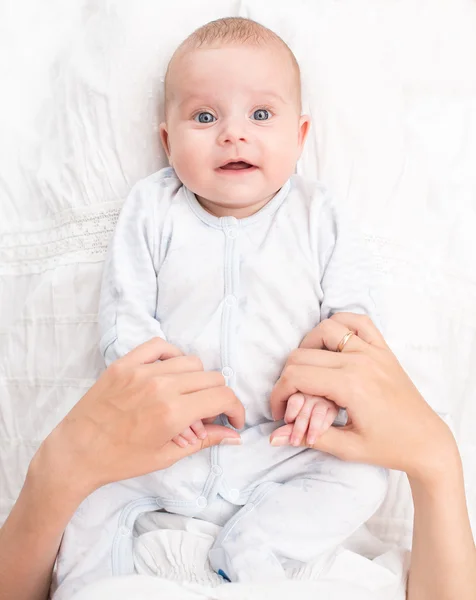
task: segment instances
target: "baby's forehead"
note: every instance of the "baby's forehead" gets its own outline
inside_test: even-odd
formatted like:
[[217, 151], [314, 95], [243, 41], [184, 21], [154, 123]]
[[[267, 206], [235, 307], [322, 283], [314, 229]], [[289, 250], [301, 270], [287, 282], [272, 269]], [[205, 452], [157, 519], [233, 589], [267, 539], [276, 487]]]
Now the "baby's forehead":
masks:
[[[238, 89], [250, 87], [250, 92], [267, 90], [268, 94], [299, 96], [300, 104], [300, 78], [299, 69], [288, 48], [270, 41], [262, 44], [233, 45], [229, 44], [212, 44], [195, 48], [180, 47], [170, 61], [165, 81], [165, 103], [183, 102], [189, 95], [202, 96], [216, 87], [223, 88], [225, 84], [219, 76], [221, 71], [229, 84], [230, 78]], [[283, 94], [283, 83], [287, 93]]]

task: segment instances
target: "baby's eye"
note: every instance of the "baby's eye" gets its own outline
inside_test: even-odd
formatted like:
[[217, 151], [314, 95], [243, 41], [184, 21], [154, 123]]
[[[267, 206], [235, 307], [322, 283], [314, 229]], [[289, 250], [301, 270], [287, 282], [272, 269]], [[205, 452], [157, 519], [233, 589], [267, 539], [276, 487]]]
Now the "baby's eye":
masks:
[[194, 117], [194, 120], [200, 123], [207, 124], [215, 121], [217, 119], [209, 112], [201, 112]]
[[254, 111], [253, 115], [253, 119], [260, 121], [263, 120], [267, 120], [269, 119], [271, 115], [269, 111], [265, 109], [258, 109]]

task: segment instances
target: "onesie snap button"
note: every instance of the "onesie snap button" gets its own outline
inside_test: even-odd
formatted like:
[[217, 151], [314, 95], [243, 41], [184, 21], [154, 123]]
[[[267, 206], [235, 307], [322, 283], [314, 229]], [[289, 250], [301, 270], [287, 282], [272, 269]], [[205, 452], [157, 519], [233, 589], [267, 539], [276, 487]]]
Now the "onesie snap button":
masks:
[[206, 507], [208, 503], [206, 498], [204, 496], [200, 496], [197, 500], [196, 502], [197, 506], [201, 508], [205, 508]]
[[232, 239], [236, 239], [238, 232], [236, 227], [231, 227], [226, 230], [226, 234], [228, 238]]
[[121, 526], [119, 530], [119, 532], [121, 535], [126, 537], [130, 535], [130, 530], [126, 527], [125, 526]]
[[244, 506], [244, 508], [247, 512], [251, 512], [254, 508], [254, 505], [251, 501]]
[[222, 373], [223, 377], [227, 378], [232, 377], [234, 373], [232, 369], [230, 367], [226, 366], [224, 368], [223, 366]]
[[226, 296], [225, 300], [225, 304], [228, 306], [232, 306], [236, 304], [237, 299], [235, 295], [229, 294], [231, 295]]
[[214, 465], [211, 470], [214, 475], [218, 476], [222, 474], [223, 470], [219, 465]]

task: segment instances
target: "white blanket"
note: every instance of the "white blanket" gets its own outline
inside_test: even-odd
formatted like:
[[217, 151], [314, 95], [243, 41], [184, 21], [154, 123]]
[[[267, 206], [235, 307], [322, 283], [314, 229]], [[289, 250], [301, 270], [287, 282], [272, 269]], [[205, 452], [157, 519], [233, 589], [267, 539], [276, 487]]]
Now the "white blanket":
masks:
[[73, 596], [73, 600], [99, 600], [106, 597], [121, 600], [144, 600], [164, 598], [182, 600], [202, 599], [225, 600], [258, 600], [268, 596], [284, 600], [290, 597], [325, 598], [329, 600], [343, 600], [350, 597], [354, 600], [405, 600], [406, 575], [409, 558], [408, 553], [397, 549], [385, 550], [380, 542], [372, 537], [364, 526], [346, 545], [307, 565], [288, 569], [286, 573], [290, 581], [257, 585], [229, 584], [211, 570], [208, 559], [208, 552], [221, 527], [203, 521], [161, 513], [150, 513], [138, 529], [134, 550], [134, 561], [138, 575], [129, 577], [108, 578], [86, 586]]
[[[342, 573], [331, 573], [329, 577], [317, 582], [309, 582], [291, 581], [279, 584], [259, 585], [252, 586], [241, 584], [225, 584], [217, 588], [174, 583], [163, 579], [137, 575], [103, 580], [85, 588], [75, 595], [73, 600], [103, 600], [108, 597], [117, 600], [262, 600], [264, 598], [273, 598], [273, 600], [287, 600], [291, 597], [320, 599], [325, 600], [394, 600], [404, 600], [405, 596], [404, 582], [401, 581], [399, 576], [386, 569], [386, 565], [375, 565], [367, 574], [376, 577], [377, 581], [369, 586], [361, 580], [343, 579], [338, 578]], [[397, 556], [389, 556], [381, 561], [388, 559], [390, 563], [395, 563], [401, 558]]]
[[[364, 226], [375, 261], [375, 299], [386, 324], [384, 335], [431, 405], [452, 417], [466, 470], [467, 493], [471, 516], [476, 525], [476, 369], [476, 169], [476, 4], [471, 0], [292, 0], [271, 3], [267, 0], [226, 0], [158, 2], [154, 0], [77, 0], [73, 2], [20, 0], [0, 7], [0, 80], [2, 84], [0, 119], [0, 465], [0, 524], [6, 517], [23, 483], [28, 463], [38, 445], [95, 380], [102, 369], [96, 327], [98, 290], [105, 249], [123, 199], [134, 182], [166, 164], [157, 136], [158, 109], [166, 63], [176, 44], [196, 27], [213, 18], [241, 14], [255, 19], [276, 30], [292, 47], [302, 65], [305, 106], [313, 118], [313, 129], [298, 170], [305, 175], [320, 178]], [[386, 502], [368, 527], [387, 542], [408, 548], [411, 535], [412, 510], [405, 478], [394, 473]]]

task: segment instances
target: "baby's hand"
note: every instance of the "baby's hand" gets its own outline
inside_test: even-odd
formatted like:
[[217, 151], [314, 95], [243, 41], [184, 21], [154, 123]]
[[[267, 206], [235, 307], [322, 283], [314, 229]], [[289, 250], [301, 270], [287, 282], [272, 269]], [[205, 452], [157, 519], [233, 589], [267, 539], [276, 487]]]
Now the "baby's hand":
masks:
[[287, 424], [294, 424], [291, 434], [290, 440], [290, 444], [297, 447], [301, 445], [305, 435], [306, 437], [306, 444], [312, 446], [315, 442], [318, 436], [327, 431], [334, 421], [339, 411], [335, 403], [324, 398], [300, 393], [295, 393], [288, 400], [284, 419]]
[[199, 442], [197, 440], [202, 440], [207, 437], [207, 433], [205, 429], [204, 424], [201, 420], [195, 422], [190, 426], [188, 427], [178, 435], [174, 437], [172, 441], [174, 441], [178, 446], [183, 448], [189, 445], [189, 444], [193, 445]]

